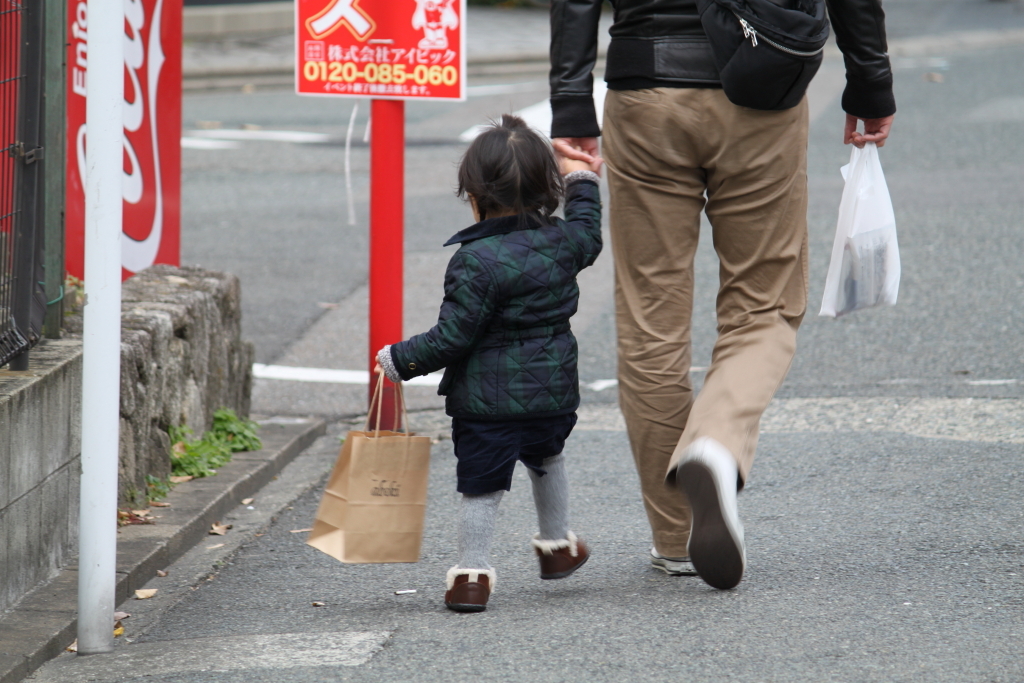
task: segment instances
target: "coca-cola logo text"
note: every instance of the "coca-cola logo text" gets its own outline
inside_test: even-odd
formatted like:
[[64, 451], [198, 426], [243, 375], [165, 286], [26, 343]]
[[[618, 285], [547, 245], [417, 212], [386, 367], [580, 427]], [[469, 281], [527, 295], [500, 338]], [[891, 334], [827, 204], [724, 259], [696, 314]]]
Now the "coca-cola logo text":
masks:
[[[155, 263], [163, 232], [164, 202], [158, 135], [158, 91], [165, 58], [161, 36], [161, 22], [164, 0], [157, 0], [149, 18], [142, 0], [123, 0], [125, 17], [124, 58], [126, 80], [122, 113], [123, 125], [124, 172], [122, 179], [122, 195], [125, 203], [124, 230], [122, 237], [122, 264], [127, 271], [137, 272]], [[76, 96], [87, 97], [88, 13], [86, 1], [75, 5], [71, 30], [74, 60], [71, 66], [71, 89]], [[84, 188], [86, 168], [86, 123], [81, 123], [73, 133], [78, 172]]]

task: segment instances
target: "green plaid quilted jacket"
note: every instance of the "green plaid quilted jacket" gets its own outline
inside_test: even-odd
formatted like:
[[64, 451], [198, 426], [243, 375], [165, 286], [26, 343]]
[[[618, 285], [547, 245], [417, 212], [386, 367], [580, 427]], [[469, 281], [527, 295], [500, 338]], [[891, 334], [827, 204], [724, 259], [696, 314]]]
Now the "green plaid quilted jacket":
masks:
[[602, 247], [600, 188], [591, 180], [576, 180], [567, 185], [564, 218], [553, 218], [550, 225], [520, 220], [520, 215], [484, 220], [456, 234], [445, 245], [462, 243], [448, 264], [444, 285], [445, 294], [437, 324], [430, 330], [390, 347], [391, 359], [400, 376], [405, 380], [446, 368], [438, 393], [446, 396], [446, 412], [453, 417], [482, 420], [522, 419], [568, 414], [579, 406], [578, 347], [568, 321], [577, 310], [579, 291], [575, 275], [594, 263]]

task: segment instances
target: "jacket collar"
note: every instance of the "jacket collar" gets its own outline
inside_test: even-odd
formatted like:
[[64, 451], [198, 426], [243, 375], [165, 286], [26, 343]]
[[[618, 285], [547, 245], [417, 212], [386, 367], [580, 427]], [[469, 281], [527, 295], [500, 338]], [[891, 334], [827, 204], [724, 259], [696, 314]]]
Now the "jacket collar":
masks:
[[539, 227], [539, 223], [531, 217], [521, 221], [521, 215], [510, 215], [481, 221], [460, 231], [451, 237], [443, 246], [467, 242], [491, 236]]

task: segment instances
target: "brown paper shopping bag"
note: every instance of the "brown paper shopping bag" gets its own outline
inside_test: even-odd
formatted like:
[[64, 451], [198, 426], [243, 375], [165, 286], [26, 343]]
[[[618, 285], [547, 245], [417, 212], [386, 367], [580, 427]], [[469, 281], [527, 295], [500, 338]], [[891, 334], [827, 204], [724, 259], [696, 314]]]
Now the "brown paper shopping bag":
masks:
[[[424, 522], [431, 445], [429, 437], [379, 430], [379, 408], [376, 429], [369, 432], [369, 415], [365, 431], [349, 431], [323, 495], [307, 544], [345, 563], [381, 563], [418, 562]], [[371, 415], [383, 399], [380, 379], [371, 404]], [[396, 400], [401, 402], [403, 425], [408, 425], [404, 399], [398, 386]]]

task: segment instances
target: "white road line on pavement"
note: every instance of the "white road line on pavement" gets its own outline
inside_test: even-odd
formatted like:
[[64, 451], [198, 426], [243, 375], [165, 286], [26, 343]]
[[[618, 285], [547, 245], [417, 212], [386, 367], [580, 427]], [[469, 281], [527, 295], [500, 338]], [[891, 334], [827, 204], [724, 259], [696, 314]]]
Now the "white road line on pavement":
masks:
[[546, 88], [547, 84], [544, 80], [518, 83], [489, 85], [467, 86], [466, 91], [468, 97], [474, 97], [498, 95], [532, 91]]
[[970, 380], [966, 381], [967, 385], [984, 386], [1011, 385], [1017, 383], [1018, 379], [991, 379], [987, 380]]
[[[880, 432], [900, 433], [914, 437], [995, 443], [1024, 444], [1024, 399], [934, 398], [874, 398], [842, 397], [838, 398], [798, 398], [773, 400], [762, 418], [760, 429], [762, 434], [799, 433]], [[584, 431], [625, 431], [626, 427], [618, 405], [584, 404], [577, 411], [579, 420], [573, 430]]]
[[322, 133], [298, 131], [263, 130], [221, 129], [213, 129], [211, 130], [196, 130], [188, 131], [186, 136], [190, 138], [202, 138], [214, 140], [245, 141], [259, 141], [284, 142], [306, 144], [318, 144], [332, 141], [332, 136]]
[[[550, 137], [550, 133], [552, 116], [549, 101], [546, 99], [533, 105], [514, 112], [518, 116], [522, 118], [528, 125], [546, 137]], [[594, 81], [593, 96], [599, 127], [603, 117], [604, 101], [607, 91], [607, 84], [602, 80]], [[468, 129], [459, 135], [459, 140], [463, 142], [471, 142], [485, 129], [487, 124], [479, 124]]]
[[39, 680], [54, 683], [87, 680], [114, 680], [143, 671], [148, 676], [166, 676], [196, 672], [222, 672], [265, 669], [278, 670], [302, 667], [352, 667], [364, 664], [380, 651], [391, 636], [390, 632], [382, 631], [315, 633], [317, 632], [261, 635], [249, 635], [154, 641], [124, 645], [101, 657], [80, 657], [65, 655], [53, 661], [36, 675]]
[[192, 137], [181, 137], [181, 148], [186, 149], [217, 150], [228, 149], [235, 149], [241, 147], [240, 143], [233, 141], [208, 139]]
[[[369, 385], [369, 371], [362, 371], [271, 365], [253, 363], [253, 377], [261, 379], [322, 383]], [[438, 386], [442, 376], [441, 372], [414, 378], [403, 383], [413, 386]]]
[[892, 69], [912, 69], [927, 68], [943, 70], [949, 69], [950, 65], [949, 60], [943, 57], [909, 57], [905, 58], [897, 58], [892, 60]]
[[[612, 387], [616, 387], [618, 384], [618, 379], [600, 379], [589, 383], [583, 384], [583, 386], [595, 392], [599, 392]], [[707, 371], [708, 367], [699, 367], [695, 366], [690, 368], [690, 372], [703, 372]]]

